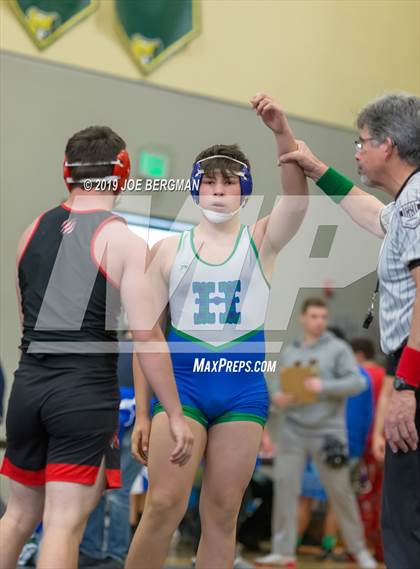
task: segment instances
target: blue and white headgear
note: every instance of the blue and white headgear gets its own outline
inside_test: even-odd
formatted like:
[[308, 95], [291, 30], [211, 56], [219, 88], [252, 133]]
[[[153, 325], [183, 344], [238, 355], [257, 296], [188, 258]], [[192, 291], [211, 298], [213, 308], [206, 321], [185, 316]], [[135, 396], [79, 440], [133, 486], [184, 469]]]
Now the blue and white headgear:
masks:
[[199, 190], [204, 172], [201, 166], [202, 162], [216, 158], [221, 158], [233, 161], [241, 165], [240, 171], [234, 173], [239, 176], [240, 180], [241, 196], [241, 201], [252, 193], [253, 184], [252, 177], [249, 167], [243, 162], [229, 156], [223, 155], [214, 155], [201, 159], [194, 163], [190, 180], [190, 189], [192, 197], [195, 203], [198, 203], [199, 199]]

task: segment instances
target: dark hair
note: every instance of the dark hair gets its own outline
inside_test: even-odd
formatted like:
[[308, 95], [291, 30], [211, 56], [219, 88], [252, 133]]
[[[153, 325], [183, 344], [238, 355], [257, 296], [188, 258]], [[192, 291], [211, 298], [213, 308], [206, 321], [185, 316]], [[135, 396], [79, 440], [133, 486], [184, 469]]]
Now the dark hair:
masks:
[[372, 360], [375, 355], [375, 350], [373, 342], [367, 338], [356, 338], [349, 342], [354, 352], [362, 352], [367, 360]]
[[322, 298], [316, 297], [310, 297], [305, 300], [302, 305], [301, 312], [303, 315], [312, 306], [325, 308], [326, 309], [328, 308], [326, 303]]
[[366, 125], [371, 136], [381, 144], [388, 136], [396, 147], [401, 159], [412, 165], [420, 166], [420, 97], [404, 93], [389, 93], [369, 103], [359, 114], [357, 120], [357, 126], [360, 130]]
[[[91, 126], [76, 133], [68, 140], [65, 152], [67, 162], [71, 163], [78, 162], [92, 163], [97, 162], [108, 162], [113, 160], [117, 157], [118, 153], [126, 147], [125, 141], [110, 128], [103, 126]], [[71, 177], [75, 180], [79, 180], [87, 178], [103, 178], [112, 175], [113, 165], [100, 165], [96, 166], [80, 166], [71, 168]], [[75, 183], [73, 187], [78, 187]]]
[[[214, 145], [206, 149], [199, 153], [195, 160], [195, 162], [214, 155], [221, 155], [236, 159], [246, 164], [250, 169], [250, 163], [244, 153], [242, 152], [237, 144], [227, 145], [218, 144], [220, 145]], [[235, 163], [227, 158], [215, 158], [204, 161], [201, 166], [205, 174], [209, 175], [213, 175], [215, 170], [220, 170], [223, 176], [227, 176], [230, 173], [241, 168], [240, 164], [237, 164], [235, 169]]]

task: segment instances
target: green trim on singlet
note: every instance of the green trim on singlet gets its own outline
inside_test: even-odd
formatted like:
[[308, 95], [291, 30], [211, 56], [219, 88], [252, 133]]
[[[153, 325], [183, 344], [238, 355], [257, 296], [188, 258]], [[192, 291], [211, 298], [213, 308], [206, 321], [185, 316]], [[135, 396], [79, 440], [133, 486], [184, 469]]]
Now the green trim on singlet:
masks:
[[181, 233], [180, 239], [179, 239], [176, 251], [176, 255], [178, 253], [181, 248], [184, 238], [185, 232]]
[[266, 276], [262, 266], [258, 249], [251, 233], [248, 226], [246, 226], [250, 240], [251, 245], [253, 249], [260, 269], [262, 275], [269, 289], [271, 289], [271, 284]]
[[263, 427], [265, 426], [267, 419], [258, 415], [253, 414], [249, 413], [233, 412], [229, 412], [224, 414], [219, 417], [214, 421], [213, 421], [212, 425], [229, 422], [235, 422], [242, 421], [255, 422], [259, 424]]
[[215, 267], [216, 266], [222, 266], [230, 260], [234, 254], [237, 248], [245, 226], [244, 224], [241, 224], [239, 232], [235, 242], [234, 247], [232, 251], [226, 260], [221, 263], [211, 263], [204, 260], [200, 257], [198, 252], [195, 247], [194, 240], [194, 227], [190, 231], [190, 241], [192, 249], [196, 258], [201, 262], [206, 265]]
[[[238, 422], [240, 421], [253, 422], [257, 423], [263, 427], [265, 426], [267, 419], [261, 416], [249, 413], [235, 412], [227, 412], [217, 418], [211, 423], [210, 427], [216, 424], [231, 422]], [[207, 428], [209, 427], [209, 422], [205, 415], [198, 409], [194, 407], [186, 405], [182, 405], [183, 414], [187, 417], [191, 418]], [[165, 410], [161, 403], [156, 403], [153, 408], [152, 417], [156, 416], [158, 413], [165, 412]]]
[[[182, 409], [185, 416], [195, 420], [207, 428], [208, 426], [208, 421], [204, 414], [198, 409], [192, 406], [182, 405]], [[156, 403], [153, 408], [153, 418], [157, 414], [166, 411], [161, 403]]]
[[225, 343], [218, 346], [215, 346], [200, 339], [190, 335], [183, 331], [179, 330], [171, 323], [170, 327], [177, 335], [189, 341], [200, 344], [213, 351], [220, 351], [225, 349], [238, 343], [248, 339], [259, 332], [265, 330], [263, 325], [235, 339]]

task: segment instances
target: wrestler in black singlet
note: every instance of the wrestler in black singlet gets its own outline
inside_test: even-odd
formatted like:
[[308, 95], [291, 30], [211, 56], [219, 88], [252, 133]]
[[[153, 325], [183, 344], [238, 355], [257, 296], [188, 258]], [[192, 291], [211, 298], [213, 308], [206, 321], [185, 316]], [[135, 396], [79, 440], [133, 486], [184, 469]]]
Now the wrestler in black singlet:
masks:
[[116, 372], [117, 360], [117, 323], [121, 305], [118, 286], [112, 283], [93, 256], [94, 241], [102, 226], [112, 220], [124, 220], [107, 210], [76, 211], [62, 205], [42, 214], [19, 261], [18, 274], [23, 316], [22, 355], [15, 376], [6, 419], [7, 447], [1, 473], [24, 484], [41, 485], [49, 481], [63, 481], [89, 484], [94, 483], [102, 458], [105, 457], [108, 487], [118, 487], [120, 483], [118, 440], [114, 435], [118, 428], [119, 391]]

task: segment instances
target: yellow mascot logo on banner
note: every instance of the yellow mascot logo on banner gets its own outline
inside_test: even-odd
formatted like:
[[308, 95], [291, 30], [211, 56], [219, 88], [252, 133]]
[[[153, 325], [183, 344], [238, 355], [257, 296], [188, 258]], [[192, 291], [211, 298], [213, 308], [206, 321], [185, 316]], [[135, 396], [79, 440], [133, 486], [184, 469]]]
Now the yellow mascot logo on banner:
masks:
[[137, 66], [146, 74], [151, 72], [174, 54], [186, 46], [199, 35], [201, 26], [200, 13], [200, 0], [154, 0], [150, 1], [115, 0], [115, 6], [117, 18], [117, 29], [121, 38]]
[[162, 46], [162, 42], [159, 38], [155, 39], [150, 39], [140, 35], [141, 34], [134, 34], [131, 39], [131, 51], [134, 56], [136, 61], [141, 64], [146, 65], [150, 63], [153, 59], [157, 50]]
[[31, 31], [35, 36], [39, 40], [43, 40], [49, 35], [50, 35], [57, 20], [59, 21], [60, 17], [58, 13], [54, 12], [50, 13], [45, 12], [33, 6], [27, 9], [26, 16], [28, 26]]
[[10, 6], [25, 29], [38, 48], [42, 49], [48, 46], [52, 43], [68, 30], [93, 12], [98, 6], [98, 0], [9, 0]]

